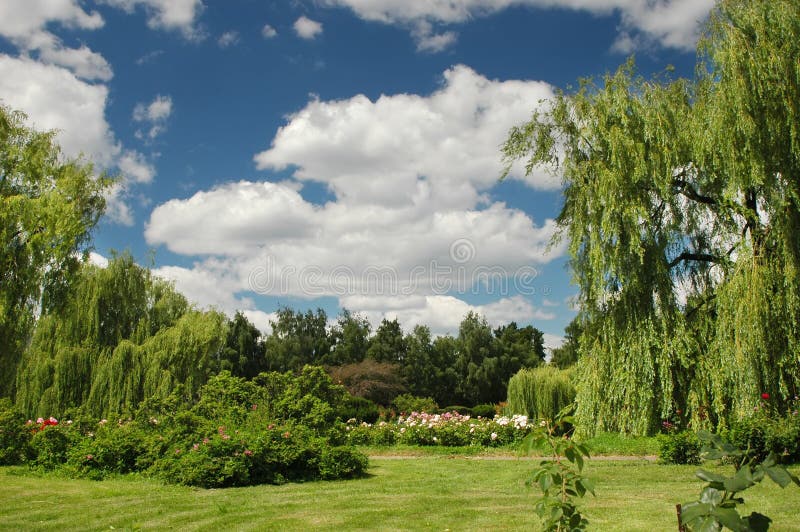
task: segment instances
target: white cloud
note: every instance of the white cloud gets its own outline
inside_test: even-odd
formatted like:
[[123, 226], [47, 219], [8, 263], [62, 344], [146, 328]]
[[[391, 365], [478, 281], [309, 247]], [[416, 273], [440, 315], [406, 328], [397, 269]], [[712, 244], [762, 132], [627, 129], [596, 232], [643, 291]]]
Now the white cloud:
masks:
[[[229, 183], [157, 206], [145, 228], [147, 242], [187, 256], [205, 256], [191, 267], [170, 270], [171, 277], [205, 303], [230, 308], [247, 303], [246, 293], [259, 293], [313, 299], [322, 296], [337, 297], [342, 305], [378, 320], [392, 312], [407, 324], [430, 323], [441, 333], [457, 325], [469, 309], [481, 312], [494, 322], [553, 319], [552, 313], [533, 307], [523, 296], [538, 277], [533, 265], [546, 263], [564, 252], [562, 248], [546, 250], [555, 229], [554, 220], [534, 221], [530, 215], [489, 199], [487, 192], [495, 186], [502, 169], [498, 150], [510, 127], [528, 115], [540, 99], [553, 95], [550, 86], [541, 82], [489, 80], [466, 67], [457, 66], [445, 72], [441, 89], [427, 96], [399, 94], [372, 101], [363, 96], [337, 101], [312, 100], [278, 131], [269, 149], [254, 156], [258, 168], [279, 170], [295, 167], [294, 179], [278, 183], [242, 181]], [[312, 204], [302, 196], [303, 182], [313, 181], [327, 186], [334, 197], [323, 204]], [[547, 174], [526, 178], [519, 172], [512, 175], [534, 187], [554, 190], [559, 183]], [[471, 293], [486, 295], [491, 302], [482, 306], [469, 306], [461, 297]]]
[[100, 0], [107, 4], [124, 10], [129, 13], [133, 12], [138, 6], [144, 8], [147, 14], [147, 25], [152, 29], [178, 30], [188, 39], [196, 39], [201, 37], [202, 33], [197, 27], [196, 23], [204, 8], [202, 0]]
[[134, 121], [147, 124], [149, 126], [149, 130], [145, 132], [138, 130], [135, 135], [139, 138], [147, 137], [152, 140], [162, 133], [166, 130], [166, 122], [171, 115], [172, 111], [172, 100], [170, 96], [157, 95], [150, 104], [138, 103], [134, 108], [132, 115]]
[[130, 182], [143, 183], [150, 183], [153, 179], [155, 175], [155, 169], [140, 152], [129, 150], [125, 150], [120, 157], [117, 163], [118, 167], [122, 173]]
[[102, 27], [105, 23], [98, 12], [87, 13], [75, 0], [7, 0], [0, 4], [0, 36], [6, 37], [25, 55], [35, 54], [44, 63], [62, 66], [71, 70], [75, 75], [84, 79], [108, 81], [113, 77], [112, 69], [104, 58], [84, 45], [79, 48], [65, 48], [61, 40], [45, 29], [48, 25], [56, 23], [68, 28], [92, 30]]
[[412, 35], [417, 44], [417, 50], [423, 52], [429, 52], [434, 53], [442, 51], [452, 45], [457, 41], [457, 34], [452, 31], [448, 31], [441, 33], [435, 33], [432, 24], [424, 19], [416, 23], [412, 31]]
[[310, 19], [304, 16], [300, 16], [295, 22], [293, 26], [297, 35], [302, 38], [309, 40], [314, 39], [323, 32], [323, 27], [321, 23]]
[[239, 33], [236, 31], [226, 31], [219, 37], [217, 41], [218, 45], [222, 48], [227, 48], [234, 45], [238, 44], [240, 37]]
[[95, 164], [98, 170], [118, 168], [129, 175], [132, 179], [118, 185], [107, 194], [108, 214], [115, 221], [128, 225], [133, 223], [132, 213], [126, 202], [129, 185], [133, 182], [146, 182], [152, 180], [154, 171], [138, 152], [122, 149], [104, 116], [108, 99], [108, 89], [105, 85], [87, 83], [66, 69], [38, 62], [28, 58], [14, 58], [0, 53], [0, 103], [27, 113], [29, 125], [39, 130], [55, 130], [57, 142], [66, 156], [75, 158], [82, 155]]
[[[409, 27], [414, 32], [420, 22], [426, 22], [433, 25], [451, 25], [464, 23], [474, 18], [487, 16], [512, 7], [527, 7], [545, 9], [568, 9], [586, 11], [593, 14], [607, 16], [617, 12], [620, 17], [620, 37], [615, 47], [619, 49], [626, 43], [628, 47], [653, 42], [663, 46], [686, 50], [693, 49], [698, 36], [699, 22], [706, 17], [714, 4], [714, 0], [431, 0], [424, 2], [412, 2], [404, 0], [321, 0], [323, 5], [349, 8], [358, 16], [365, 20]], [[426, 37], [437, 33], [432, 31], [414, 36], [420, 48]]]
[[109, 265], [109, 260], [102, 255], [93, 251], [89, 253], [89, 263], [101, 268], [105, 268]]
[[269, 24], [265, 24], [262, 29], [262, 36], [267, 39], [275, 38], [278, 34], [277, 30], [272, 26]]
[[[499, 150], [511, 127], [527, 117], [540, 100], [552, 97], [553, 91], [549, 84], [532, 81], [498, 81], [485, 78], [466, 66], [459, 65], [444, 72], [442, 88], [429, 96], [401, 94], [381, 97], [373, 102], [361, 94], [346, 100], [324, 102], [315, 99], [289, 118], [288, 123], [278, 131], [270, 148], [256, 155], [257, 168], [280, 170], [297, 165], [296, 179], [320, 181], [330, 186], [340, 200], [349, 204], [378, 203], [386, 205], [401, 205], [433, 203], [440, 207], [462, 208], [477, 203], [479, 191], [495, 185], [502, 169]], [[543, 171], [527, 176], [521, 166], [514, 168], [510, 178], [523, 180], [534, 187], [553, 190], [559, 187], [559, 179]]]

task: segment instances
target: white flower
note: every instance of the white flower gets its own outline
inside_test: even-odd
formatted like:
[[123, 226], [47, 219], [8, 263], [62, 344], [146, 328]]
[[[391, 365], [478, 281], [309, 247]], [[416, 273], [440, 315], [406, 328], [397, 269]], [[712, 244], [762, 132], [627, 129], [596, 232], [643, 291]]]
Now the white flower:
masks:
[[491, 439], [492, 441], [496, 440], [498, 436], [497, 433], [493, 432], [491, 434]]

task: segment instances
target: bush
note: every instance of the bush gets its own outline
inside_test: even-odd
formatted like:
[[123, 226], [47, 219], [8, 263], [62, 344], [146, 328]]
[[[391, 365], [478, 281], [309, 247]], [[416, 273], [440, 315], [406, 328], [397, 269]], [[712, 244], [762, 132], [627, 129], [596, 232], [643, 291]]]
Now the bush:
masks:
[[322, 455], [319, 462], [319, 474], [321, 479], [337, 479], [354, 478], [363, 475], [367, 467], [368, 463], [367, 457], [361, 453], [349, 447], [333, 447], [323, 451]]
[[492, 404], [482, 404], [472, 407], [472, 414], [473, 416], [491, 419], [497, 414], [496, 406]]
[[448, 406], [439, 410], [440, 413], [444, 414], [445, 413], [452, 413], [454, 412], [460, 415], [472, 416], [472, 409], [468, 407], [456, 405]]
[[787, 415], [773, 418], [767, 415], [757, 413], [752, 417], [733, 422], [725, 437], [735, 446], [746, 451], [747, 455], [756, 461], [763, 461], [772, 451], [778, 460], [784, 463], [793, 463], [800, 462], [800, 415], [790, 411]]
[[64, 429], [59, 426], [50, 426], [37, 431], [33, 435], [31, 442], [31, 447], [33, 455], [33, 464], [45, 470], [52, 470], [60, 466], [66, 462], [72, 448], [77, 441], [73, 434], [70, 434], [69, 429]]
[[372, 424], [378, 420], [380, 413], [377, 405], [368, 399], [361, 397], [357, 397], [348, 395], [345, 399], [342, 404], [337, 410], [337, 418], [342, 421], [346, 422], [351, 419]]
[[701, 463], [700, 452], [701, 454], [701, 445], [695, 433], [687, 431], [662, 434], [658, 436], [660, 446], [659, 457], [660, 462], [666, 464], [686, 464], [697, 465]]
[[24, 416], [13, 408], [9, 399], [5, 398], [0, 401], [0, 465], [14, 465], [22, 463], [29, 457], [30, 451], [30, 442], [32, 434], [32, 430], [30, 426], [26, 425], [26, 420]]
[[403, 414], [410, 414], [413, 412], [423, 412], [432, 413], [438, 410], [438, 404], [431, 397], [420, 397], [409, 394], [403, 394], [394, 398], [392, 404], [397, 411]]
[[571, 380], [572, 369], [563, 370], [550, 366], [544, 366], [531, 369], [522, 369], [509, 380], [508, 389], [508, 397], [506, 409], [506, 414], [522, 414], [533, 420], [553, 420], [565, 408], [574, 402], [576, 393], [575, 388]]

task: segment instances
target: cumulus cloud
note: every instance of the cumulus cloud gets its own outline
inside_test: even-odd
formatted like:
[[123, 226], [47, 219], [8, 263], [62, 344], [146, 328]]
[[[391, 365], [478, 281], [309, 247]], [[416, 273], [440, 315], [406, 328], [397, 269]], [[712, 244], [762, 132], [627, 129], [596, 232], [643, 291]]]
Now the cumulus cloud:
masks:
[[277, 30], [272, 26], [269, 24], [265, 24], [262, 29], [262, 36], [267, 39], [275, 38], [278, 34]]
[[627, 51], [634, 47], [653, 43], [663, 46], [686, 50], [692, 49], [696, 42], [699, 30], [699, 22], [705, 18], [714, 4], [714, 0], [434, 0], [423, 2], [410, 2], [403, 0], [321, 0], [323, 5], [348, 8], [364, 20], [409, 27], [420, 49], [426, 50], [424, 43], [432, 36], [438, 37], [440, 49], [455, 40], [454, 32], [417, 31], [420, 23], [442, 26], [460, 24], [472, 19], [491, 15], [512, 7], [527, 7], [545, 9], [568, 9], [586, 11], [593, 14], [607, 16], [617, 13], [620, 18], [620, 35], [614, 48]]
[[[444, 72], [441, 88], [430, 95], [385, 95], [373, 101], [363, 96], [333, 101], [311, 100], [303, 109], [288, 117], [269, 148], [254, 156], [258, 168], [279, 171], [294, 167], [293, 178], [282, 182], [236, 181], [156, 206], [144, 232], [148, 243], [187, 256], [202, 257], [192, 267], [169, 270], [180, 287], [204, 293], [197, 298], [227, 308], [250, 301], [242, 294], [255, 293], [313, 299], [324, 296], [338, 298], [340, 304], [379, 322], [382, 317], [396, 316], [405, 324], [430, 323], [441, 333], [456, 327], [469, 309], [485, 314], [492, 322], [553, 319], [553, 313], [532, 306], [525, 296], [536, 287], [539, 266], [564, 253], [562, 248], [546, 248], [556, 228], [554, 220], [538, 220], [503, 203], [489, 201], [487, 192], [496, 185], [501, 168], [498, 150], [510, 126], [527, 116], [539, 100], [553, 94], [550, 86], [540, 82], [489, 80], [463, 65]], [[314, 204], [302, 196], [306, 181], [326, 185], [334, 197], [323, 204]], [[519, 171], [512, 176], [535, 188], [554, 189], [559, 185], [550, 175], [538, 174], [527, 178]], [[479, 307], [465, 303], [470, 293], [486, 296], [491, 302]]]
[[187, 39], [197, 39], [202, 37], [202, 33], [197, 27], [197, 21], [204, 8], [202, 0], [100, 0], [104, 3], [124, 10], [129, 13], [134, 12], [138, 7], [142, 7], [147, 14], [147, 26], [153, 29], [176, 30], [181, 32]]
[[[494, 186], [502, 170], [499, 149], [510, 128], [528, 116], [539, 100], [551, 97], [554, 91], [548, 84], [534, 81], [500, 81], [487, 79], [468, 67], [459, 65], [444, 72], [442, 88], [429, 96], [401, 94], [381, 97], [374, 102], [361, 94], [346, 100], [326, 101], [312, 100], [300, 111], [290, 116], [288, 123], [278, 131], [270, 148], [255, 155], [257, 168], [282, 170], [290, 166], [297, 167], [294, 177], [300, 180], [312, 180], [326, 183], [342, 202], [360, 204], [367, 202], [391, 205], [434, 203], [439, 206], [459, 208], [477, 203], [479, 190]], [[521, 166], [513, 168], [510, 178], [522, 180], [537, 188], [554, 190], [560, 185], [557, 178], [543, 171], [527, 176]]]
[[87, 12], [74, 0], [8, 0], [0, 4], [0, 34], [8, 39], [26, 55], [36, 55], [41, 62], [66, 67], [82, 79], [107, 81], [113, 77], [112, 69], [104, 58], [84, 45], [78, 48], [67, 48], [59, 38], [44, 28], [51, 24], [59, 24], [64, 27], [88, 30], [98, 29], [105, 23], [98, 12]]
[[226, 31], [219, 37], [217, 41], [218, 45], [222, 48], [227, 48], [238, 44], [240, 37], [239, 33], [236, 31]]
[[68, 157], [84, 156], [100, 169], [110, 169], [117, 167], [130, 178], [110, 191], [108, 197], [108, 214], [114, 220], [124, 224], [133, 224], [132, 214], [126, 202], [127, 188], [132, 182], [149, 182], [153, 178], [154, 171], [141, 154], [131, 150], [125, 150], [117, 140], [105, 117], [105, 112], [108, 101], [108, 89], [105, 85], [87, 83], [65, 68], [41, 63], [28, 58], [14, 58], [0, 53], [0, 100], [4, 105], [26, 112], [30, 126], [40, 130], [56, 130], [56, 141]]
[[142, 123], [149, 127], [148, 131], [137, 130], [136, 134], [137, 138], [148, 138], [152, 140], [165, 131], [166, 127], [166, 123], [172, 112], [172, 98], [169, 96], [157, 95], [152, 102], [147, 104], [139, 102], [133, 109], [132, 117], [135, 122]]
[[293, 26], [297, 35], [303, 39], [310, 40], [314, 39], [323, 32], [323, 27], [321, 23], [310, 19], [304, 16], [300, 16], [295, 22]]

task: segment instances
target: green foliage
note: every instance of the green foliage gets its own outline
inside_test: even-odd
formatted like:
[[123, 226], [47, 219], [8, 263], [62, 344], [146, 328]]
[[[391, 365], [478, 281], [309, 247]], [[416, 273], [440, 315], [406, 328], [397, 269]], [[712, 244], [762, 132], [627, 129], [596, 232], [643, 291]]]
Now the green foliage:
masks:
[[584, 460], [590, 457], [590, 451], [586, 445], [575, 441], [566, 434], [562, 435], [566, 427], [572, 426], [575, 420], [567, 414], [575, 407], [571, 405], [559, 412], [553, 420], [545, 419], [542, 426], [526, 440], [528, 451], [532, 448], [544, 448], [551, 458], [541, 461], [528, 484], [536, 484], [542, 492], [542, 496], [537, 500], [534, 509], [542, 520], [543, 529], [549, 531], [581, 531], [587, 529], [588, 521], [580, 511], [576, 498], [582, 498], [588, 493], [595, 495], [593, 482], [583, 475]]
[[771, 412], [766, 401], [762, 401], [762, 405], [748, 417], [734, 421], [725, 433], [725, 437], [737, 448], [744, 449], [747, 457], [755, 461], [761, 461], [772, 453], [779, 462], [786, 463], [795, 463], [800, 462], [800, 414], [793, 409], [782, 415]]
[[377, 405], [368, 399], [361, 397], [357, 397], [348, 395], [337, 410], [337, 418], [341, 421], [346, 422], [352, 419], [368, 423], [374, 423], [378, 420], [380, 413]]
[[746, 453], [727, 442], [717, 435], [702, 431], [697, 436], [704, 442], [703, 453], [705, 458], [734, 460], [735, 475], [729, 477], [701, 469], [696, 472], [697, 477], [707, 483], [700, 495], [699, 500], [683, 503], [680, 507], [680, 523], [693, 531], [717, 531], [725, 527], [735, 531], [757, 531], [768, 530], [771, 520], [766, 516], [755, 511], [743, 518], [739, 513], [736, 507], [745, 502], [738, 494], [760, 482], [767, 476], [783, 489], [792, 482], [800, 487], [800, 480], [781, 466], [777, 465], [774, 456], [770, 455], [760, 463], [756, 464]]
[[401, 327], [397, 319], [389, 321], [384, 318], [376, 330], [376, 334], [370, 339], [367, 352], [367, 356], [372, 359], [379, 362], [400, 363], [405, 363], [408, 350], [408, 344], [405, 338]]
[[323, 309], [317, 309], [316, 313], [309, 310], [304, 314], [288, 308], [283, 308], [277, 311], [277, 320], [271, 322], [272, 332], [265, 340], [266, 362], [268, 371], [279, 371], [298, 370], [307, 364], [323, 364], [325, 359], [331, 348], [331, 340], [326, 329], [327, 325], [327, 316]]
[[572, 370], [561, 370], [551, 366], [544, 366], [532, 369], [522, 369], [511, 378], [508, 384], [508, 394], [507, 403], [505, 408], [508, 413], [515, 414], [525, 414], [530, 420], [555, 419], [558, 413], [575, 401], [575, 387], [572, 382]]
[[494, 404], [481, 404], [475, 406], [471, 408], [472, 415], [476, 417], [489, 418], [493, 418], [497, 414], [497, 410]]
[[2, 398], [0, 401], [0, 465], [14, 465], [22, 463], [28, 458], [30, 441], [32, 434], [32, 430], [30, 426], [26, 424], [26, 419], [23, 414], [15, 409], [8, 398]]
[[800, 63], [800, 7], [795, 0], [756, 1], [720, 0], [704, 30], [695, 80], [671, 79], [669, 73], [648, 81], [637, 76], [632, 60], [597, 83], [585, 79], [573, 94], [558, 94], [526, 124], [511, 131], [503, 152], [509, 164], [524, 158], [528, 173], [544, 165], [563, 177], [565, 202], [558, 220], [559, 238], [567, 238], [579, 296], [583, 330], [578, 339], [577, 419], [584, 431], [613, 431], [641, 435], [654, 433], [675, 404], [683, 405], [694, 426], [726, 426], [756, 407], [758, 394], [768, 392], [782, 409], [800, 386], [797, 362], [800, 352], [800, 267], [800, 196], [795, 178], [800, 172], [800, 123], [797, 104], [800, 95]]
[[659, 462], [667, 464], [688, 464], [697, 465], [701, 463], [701, 445], [695, 433], [690, 431], [679, 431], [659, 435]]
[[230, 371], [233, 375], [251, 378], [268, 369], [267, 364], [264, 345], [261, 339], [261, 333], [241, 312], [237, 312], [233, 319], [229, 323], [227, 338], [221, 356], [214, 369], [217, 373], [224, 370]]
[[81, 159], [66, 159], [54, 141], [55, 132], [37, 132], [25, 126], [25, 115], [0, 105], [0, 343], [3, 347], [0, 359], [0, 396], [11, 396], [14, 389], [14, 376], [23, 350], [28, 343], [35, 313], [40, 307], [47, 312], [59, 306], [64, 293], [80, 264], [80, 253], [87, 253], [91, 232], [105, 209], [104, 193], [114, 182], [104, 175], [96, 177], [92, 165]]
[[394, 398], [392, 404], [398, 413], [409, 414], [413, 412], [423, 412], [432, 413], [438, 411], [438, 406], [432, 397], [419, 397], [408, 394], [403, 394]]
[[340, 315], [330, 334], [331, 350], [316, 363], [328, 365], [339, 365], [357, 363], [363, 361], [366, 356], [369, 343], [370, 324], [368, 320], [361, 316], [353, 315], [346, 308]]
[[70, 451], [77, 442], [75, 433], [68, 428], [59, 425], [45, 427], [33, 433], [30, 443], [31, 453], [33, 457], [32, 461], [32, 465], [47, 470], [52, 470], [60, 466], [67, 461]]
[[30, 346], [18, 371], [16, 403], [21, 410], [32, 415], [59, 415], [68, 409], [82, 406], [95, 416], [110, 416], [118, 412], [133, 412], [144, 398], [168, 396], [178, 385], [183, 385], [186, 394], [193, 397], [211, 374], [226, 337], [227, 320], [218, 312], [200, 312], [189, 309], [187, 301], [166, 282], [151, 276], [150, 271], [136, 265], [129, 253], [112, 258], [107, 268], [83, 265], [60, 311], [45, 314], [40, 319]]

